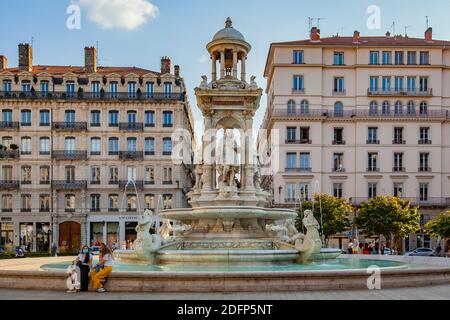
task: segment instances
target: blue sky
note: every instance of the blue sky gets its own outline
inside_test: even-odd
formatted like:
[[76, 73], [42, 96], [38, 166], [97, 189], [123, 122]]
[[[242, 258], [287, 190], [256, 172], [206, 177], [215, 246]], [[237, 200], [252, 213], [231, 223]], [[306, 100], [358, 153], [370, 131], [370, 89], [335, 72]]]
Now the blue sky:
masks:
[[[356, 28], [363, 35], [380, 35], [391, 29], [392, 22], [396, 21], [396, 33], [404, 33], [404, 26], [409, 26], [408, 35], [422, 37], [426, 27], [425, 16], [430, 16], [430, 25], [434, 28], [434, 38], [450, 39], [450, 20], [447, 16], [450, 11], [450, 1], [446, 0], [377, 0], [327, 0], [317, 1], [295, 0], [226, 0], [218, 1], [196, 0], [127, 0], [128, 4], [149, 2], [158, 8], [156, 18], [149, 14], [147, 21], [132, 31], [122, 27], [104, 29], [98, 19], [92, 19], [92, 14], [100, 14], [100, 18], [109, 18], [113, 23], [121, 14], [112, 9], [92, 13], [92, 5], [95, 1], [117, 3], [124, 0], [3, 0], [7, 12], [3, 11], [0, 21], [0, 53], [8, 56], [10, 66], [17, 66], [17, 43], [30, 41], [34, 38], [34, 64], [79, 65], [84, 64], [83, 47], [99, 42], [99, 57], [101, 66], [137, 66], [159, 71], [159, 58], [165, 55], [170, 56], [174, 64], [179, 64], [188, 86], [188, 92], [197, 122], [196, 127], [198, 133], [201, 129], [201, 115], [196, 106], [193, 88], [200, 83], [201, 75], [210, 73], [210, 64], [205, 47], [216, 31], [223, 28], [226, 16], [232, 17], [235, 28], [241, 31], [253, 47], [248, 60], [248, 73], [257, 76], [257, 82], [265, 89], [263, 71], [269, 46], [273, 42], [303, 39], [308, 37], [308, 17], [326, 18], [320, 22], [322, 36], [338, 34], [351, 35]], [[70, 30], [65, 26], [69, 15], [66, 11], [69, 4], [81, 2], [81, 29]], [[366, 23], [370, 15], [365, 12], [370, 5], [377, 5], [381, 10], [381, 29], [369, 30]], [[256, 129], [260, 125], [266, 106], [266, 100], [264, 95], [255, 123]]]

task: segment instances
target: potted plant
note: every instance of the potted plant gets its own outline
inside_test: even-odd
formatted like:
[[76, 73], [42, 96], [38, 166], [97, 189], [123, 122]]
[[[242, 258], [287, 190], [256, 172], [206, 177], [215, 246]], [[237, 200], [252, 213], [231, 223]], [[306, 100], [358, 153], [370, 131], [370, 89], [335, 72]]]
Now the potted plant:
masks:
[[14, 151], [18, 150], [18, 148], [17, 144], [11, 144], [10, 147], [10, 149]]

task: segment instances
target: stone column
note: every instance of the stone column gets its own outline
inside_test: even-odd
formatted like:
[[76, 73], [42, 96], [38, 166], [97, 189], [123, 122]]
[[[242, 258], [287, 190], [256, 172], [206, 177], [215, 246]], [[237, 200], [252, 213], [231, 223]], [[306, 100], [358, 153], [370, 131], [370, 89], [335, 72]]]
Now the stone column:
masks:
[[241, 81], [246, 81], [246, 58], [247, 58], [245, 54], [245, 53], [242, 54], [241, 63]]
[[237, 69], [238, 59], [237, 55], [237, 51], [233, 51], [233, 77], [237, 79], [238, 78]]
[[212, 60], [212, 81], [216, 81], [217, 79], [217, 59], [215, 54], [214, 54], [211, 56]]
[[[254, 190], [254, 167], [252, 153], [253, 143], [252, 139], [253, 135], [252, 132], [253, 120], [251, 112], [248, 112], [245, 116], [245, 134], [246, 132], [245, 141], [245, 189], [252, 191]], [[248, 136], [248, 132], [250, 135]]]
[[225, 76], [225, 52], [226, 51], [222, 50], [220, 52], [220, 74], [221, 78], [224, 78]]
[[213, 148], [212, 143], [213, 139], [211, 129], [212, 131], [212, 113], [207, 113], [209, 114], [205, 114], [205, 132], [203, 136], [203, 142], [202, 146], [203, 158], [204, 163], [203, 166], [203, 177], [204, 181], [203, 186], [203, 190], [212, 190], [212, 174], [213, 166], [211, 152], [212, 154]]

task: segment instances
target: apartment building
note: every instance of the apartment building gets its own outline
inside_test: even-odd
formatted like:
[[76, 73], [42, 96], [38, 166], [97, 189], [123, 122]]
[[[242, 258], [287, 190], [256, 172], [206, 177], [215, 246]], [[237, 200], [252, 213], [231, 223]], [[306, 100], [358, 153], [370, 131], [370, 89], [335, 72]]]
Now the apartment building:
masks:
[[[321, 38], [319, 29], [312, 27], [310, 39], [288, 42], [272, 43], [269, 51], [265, 73], [267, 80], [268, 107], [262, 127], [269, 140], [273, 175], [267, 175], [264, 180], [266, 188], [273, 191], [273, 202], [275, 206], [298, 206], [299, 199], [310, 199], [313, 193], [319, 191], [348, 199], [355, 205], [378, 195], [392, 195], [409, 199], [413, 204], [419, 205], [423, 224], [450, 205], [450, 41], [434, 40], [431, 27], [426, 31], [424, 38], [412, 38], [388, 33], [384, 36], [363, 37], [357, 30], [352, 37], [337, 36]], [[430, 246], [432, 241], [425, 235], [415, 235], [406, 240], [405, 250], [421, 246]]]
[[154, 209], [158, 207], [174, 208], [187, 206], [185, 194], [192, 184], [192, 176], [184, 162], [172, 160], [173, 150], [183, 144], [184, 157], [192, 157], [193, 118], [179, 66], [171, 67], [171, 60], [167, 57], [161, 58], [161, 71], [157, 72], [135, 67], [102, 67], [97, 65], [97, 53], [94, 47], [85, 47], [85, 65], [80, 67], [33, 65], [32, 47], [28, 44], [19, 44], [18, 67], [8, 68], [6, 57], [0, 56], [0, 219], [1, 245], [29, 245], [32, 251], [46, 251], [52, 242], [59, 243], [61, 250], [77, 251], [81, 243], [104, 242], [109, 244], [135, 239], [138, 214], [145, 208]]

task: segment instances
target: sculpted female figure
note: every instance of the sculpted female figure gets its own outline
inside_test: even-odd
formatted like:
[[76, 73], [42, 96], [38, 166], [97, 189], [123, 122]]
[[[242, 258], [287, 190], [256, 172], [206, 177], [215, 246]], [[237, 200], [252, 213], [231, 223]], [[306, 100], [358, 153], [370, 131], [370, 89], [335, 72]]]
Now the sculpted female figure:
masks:
[[297, 239], [295, 243], [295, 247], [304, 254], [302, 256], [303, 260], [308, 260], [312, 255], [316, 253], [320, 253], [322, 246], [322, 241], [319, 232], [319, 223], [315, 218], [311, 210], [306, 210], [304, 213], [304, 218], [302, 221], [307, 231], [303, 239]]

